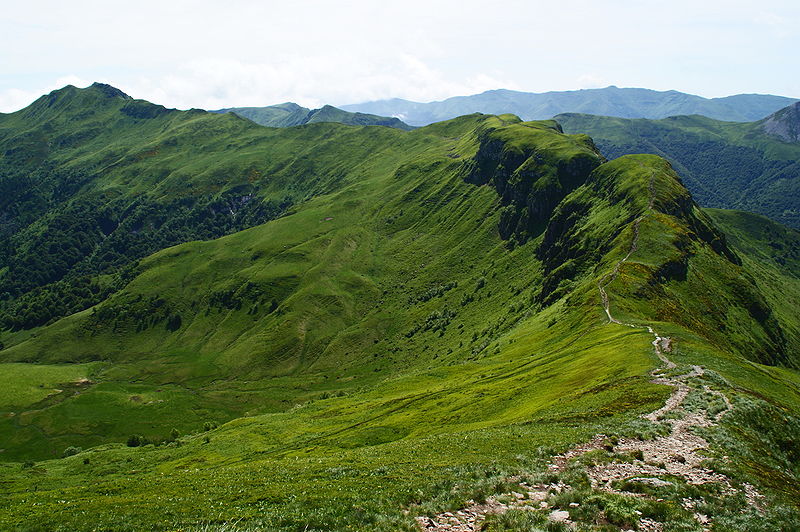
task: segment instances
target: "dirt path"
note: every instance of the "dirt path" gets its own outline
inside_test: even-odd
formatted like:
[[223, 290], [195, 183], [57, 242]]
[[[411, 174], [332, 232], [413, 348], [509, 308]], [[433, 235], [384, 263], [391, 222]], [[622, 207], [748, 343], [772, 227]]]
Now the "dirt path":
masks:
[[[642, 483], [654, 485], [667, 485], [673, 482], [658, 477], [681, 477], [689, 484], [720, 483], [728, 494], [735, 491], [728, 478], [703, 466], [704, 457], [699, 451], [707, 448], [709, 443], [691, 430], [696, 427], [707, 427], [716, 424], [732, 407], [727, 396], [706, 386], [702, 388], [705, 392], [720, 397], [725, 406], [723, 410], [712, 416], [707, 410], [689, 411], [683, 408], [685, 399], [696, 387], [692, 380], [705, 374], [701, 366], [692, 366], [691, 370], [681, 375], [673, 375], [677, 366], [667, 355], [673, 350], [672, 338], [660, 336], [652, 326], [626, 323], [614, 317], [611, 312], [607, 286], [617, 278], [621, 267], [638, 249], [639, 225], [652, 211], [655, 198], [653, 175], [649, 184], [650, 198], [647, 211], [633, 221], [633, 237], [627, 254], [598, 283], [602, 304], [609, 322], [628, 327], [645, 329], [655, 338], [652, 342], [654, 352], [661, 362], [660, 366], [651, 372], [652, 382], [673, 387], [673, 392], [661, 408], [642, 416], [649, 421], [666, 423], [671, 427], [668, 435], [645, 441], [638, 439], [617, 439], [613, 447], [615, 453], [626, 453], [637, 458], [631, 461], [615, 462], [589, 466], [586, 471], [593, 487], [599, 490], [626, 494], [612, 486], [618, 481], [626, 481], [630, 484]], [[432, 517], [416, 517], [421, 531], [476, 532], [487, 515], [502, 513], [515, 508], [548, 508], [547, 497], [550, 492], [562, 490], [569, 487], [564, 485], [532, 486], [520, 483], [520, 491], [490, 498], [484, 505], [471, 502], [464, 508], [456, 512], [445, 512]], [[607, 448], [609, 439], [600, 433], [590, 441], [553, 458], [548, 467], [551, 472], [562, 472], [570, 461], [590, 451]], [[693, 501], [684, 500], [684, 508], [693, 512], [696, 520], [705, 527], [709, 522], [707, 516], [694, 512]], [[553, 509], [550, 514], [550, 520], [569, 522], [569, 513], [562, 509]], [[643, 519], [639, 524], [639, 530], [662, 530], [660, 523]], [[758, 504], [759, 495], [751, 486], [746, 486], [746, 497], [751, 504]], [[510, 498], [512, 502], [499, 502]]]

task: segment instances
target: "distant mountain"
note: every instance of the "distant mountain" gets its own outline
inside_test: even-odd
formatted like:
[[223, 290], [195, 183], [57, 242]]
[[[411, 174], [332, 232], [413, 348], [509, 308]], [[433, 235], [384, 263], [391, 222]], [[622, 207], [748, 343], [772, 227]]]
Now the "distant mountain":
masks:
[[529, 93], [502, 89], [487, 91], [477, 95], [453, 97], [442, 101], [422, 103], [398, 99], [383, 100], [342, 106], [344, 110], [396, 117], [411, 125], [419, 126], [475, 112], [491, 114], [513, 113], [525, 120], [537, 120], [550, 118], [558, 114], [570, 112], [629, 118], [648, 118], [655, 119], [678, 115], [699, 114], [720, 120], [735, 121], [752, 121], [760, 119], [798, 100], [772, 95], [743, 94], [720, 98], [709, 99], [676, 91], [659, 91], [637, 88], [620, 88], [611, 86], [606, 88], [540, 93]]
[[321, 122], [333, 122], [351, 125], [374, 125], [391, 127], [403, 130], [410, 130], [414, 128], [396, 118], [356, 112], [350, 112], [328, 105], [321, 108], [312, 110], [291, 102], [263, 107], [239, 107], [222, 109], [211, 112], [222, 113], [231, 112], [264, 126], [273, 127], [288, 127]]
[[678, 116], [660, 120], [630, 119], [580, 114], [564, 114], [555, 116], [566, 132], [589, 134], [606, 157], [615, 158], [626, 154], [647, 153], [659, 155], [669, 160], [682, 177], [695, 198], [704, 206], [741, 209], [758, 213], [795, 228], [800, 228], [800, 145], [797, 141], [800, 130], [798, 104], [793, 104], [760, 121], [739, 123], [719, 121], [700, 116]]

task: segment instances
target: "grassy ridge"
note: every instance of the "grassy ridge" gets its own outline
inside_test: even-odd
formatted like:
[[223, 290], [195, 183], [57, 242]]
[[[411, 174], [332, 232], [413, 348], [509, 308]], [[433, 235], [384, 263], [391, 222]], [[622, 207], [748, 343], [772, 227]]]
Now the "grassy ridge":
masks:
[[5, 193], [0, 203], [8, 214], [0, 227], [0, 294], [4, 326], [26, 330], [95, 305], [124, 284], [135, 261], [168, 246], [199, 239], [213, 239], [284, 215], [294, 204], [362, 178], [366, 160], [382, 159], [383, 171], [418, 152], [433, 140], [424, 134], [409, 136], [388, 128], [359, 128], [330, 124], [282, 130], [264, 128], [230, 114], [221, 115], [197, 111], [177, 111], [130, 98], [109, 86], [95, 85], [86, 89], [66, 88], [41, 98], [24, 110], [0, 117], [0, 185]]

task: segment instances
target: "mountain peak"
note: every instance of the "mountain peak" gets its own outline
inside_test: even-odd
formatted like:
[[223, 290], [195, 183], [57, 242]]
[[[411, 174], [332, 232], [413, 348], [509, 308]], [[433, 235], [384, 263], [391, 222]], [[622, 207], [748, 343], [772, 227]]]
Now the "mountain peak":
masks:
[[110, 85], [103, 83], [98, 82], [94, 82], [88, 89], [95, 90], [108, 97], [117, 97], [125, 99], [132, 99], [132, 97], [128, 95], [119, 89]]
[[131, 97], [119, 89], [107, 84], [98, 82], [94, 82], [89, 86], [84, 88], [80, 88], [70, 84], [58, 89], [52, 91], [41, 98], [47, 98], [52, 101], [66, 97], [74, 97], [80, 95], [89, 95], [87, 94], [100, 95], [109, 98], [133, 99]]
[[42, 96], [34, 102], [24, 111], [37, 113], [47, 109], [61, 108], [75, 104], [84, 105], [101, 100], [109, 100], [117, 98], [125, 100], [132, 100], [132, 98], [119, 89], [107, 84], [96, 82], [88, 87], [80, 88], [73, 85], [67, 85], [59, 89], [54, 90], [47, 94]]
[[303, 107], [296, 103], [292, 102], [286, 102], [270, 106], [277, 109], [283, 109], [289, 111], [306, 111], [310, 110], [304, 107]]
[[800, 100], [776, 112], [764, 119], [762, 126], [764, 131], [768, 134], [778, 138], [787, 142], [800, 142]]

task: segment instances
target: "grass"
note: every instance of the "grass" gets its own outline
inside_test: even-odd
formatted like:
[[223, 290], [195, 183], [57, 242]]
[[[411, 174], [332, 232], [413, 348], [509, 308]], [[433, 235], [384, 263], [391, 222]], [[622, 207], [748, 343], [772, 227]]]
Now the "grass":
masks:
[[38, 403], [53, 395], [57, 395], [63, 391], [57, 387], [63, 384], [78, 383], [83, 379], [89, 378], [98, 365], [93, 364], [46, 365], [36, 364], [10, 363], [0, 365], [0, 388], [3, 392], [0, 402], [0, 408], [6, 411], [18, 408], [24, 408]]

